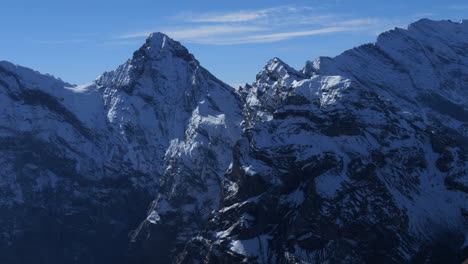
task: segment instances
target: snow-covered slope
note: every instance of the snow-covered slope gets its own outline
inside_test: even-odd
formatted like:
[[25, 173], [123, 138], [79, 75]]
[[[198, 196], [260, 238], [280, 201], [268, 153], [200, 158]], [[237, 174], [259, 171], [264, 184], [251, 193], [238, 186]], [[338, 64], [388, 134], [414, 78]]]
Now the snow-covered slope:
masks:
[[[157, 197], [159, 182], [163, 176], [176, 169], [180, 178], [166, 177], [172, 181], [179, 181], [186, 185], [183, 173], [197, 173], [201, 186], [213, 185], [212, 194], [219, 194], [218, 174], [229, 166], [231, 145], [240, 135], [241, 111], [240, 99], [234, 93], [234, 89], [218, 80], [205, 70], [187, 50], [177, 42], [160, 33], [151, 35], [131, 59], [114, 71], [104, 74], [91, 84], [77, 87], [19, 66], [4, 62], [0, 64], [1, 138], [1, 183], [0, 218], [2, 239], [0, 243], [1, 259], [6, 263], [29, 263], [37, 261], [47, 263], [98, 263], [123, 261], [129, 241], [128, 234], [143, 219], [151, 200]], [[218, 196], [206, 195], [193, 205], [217, 204]], [[19, 254], [25, 247], [31, 247], [29, 254]], [[210, 157], [210, 165], [204, 162]]]
[[463, 256], [462, 249], [467, 229], [468, 167], [467, 162], [468, 30], [466, 21], [459, 22], [421, 20], [404, 29], [397, 29], [381, 34], [375, 44], [369, 44], [350, 50], [335, 58], [320, 58], [313, 62], [308, 62], [302, 71], [296, 71], [277, 58], [272, 59], [258, 75], [255, 83], [238, 90], [244, 101], [244, 135], [234, 148], [232, 164], [226, 174], [219, 208], [211, 214], [210, 220], [200, 234], [191, 239], [173, 261], [179, 263], [203, 262], [208, 263], [435, 263], [458, 263]]
[[124, 64], [87, 85], [76, 86], [7, 62], [0, 62], [0, 151], [0, 263], [416, 263], [458, 263], [467, 253], [465, 237], [468, 232], [468, 144], [468, 22], [421, 20], [404, 29], [396, 29], [381, 34], [375, 43], [354, 48], [334, 58], [321, 58], [307, 62], [303, 70], [297, 71], [278, 58], [272, 59], [258, 75], [255, 83], [234, 89], [213, 76], [179, 43], [160, 33], [150, 35], [143, 46]]

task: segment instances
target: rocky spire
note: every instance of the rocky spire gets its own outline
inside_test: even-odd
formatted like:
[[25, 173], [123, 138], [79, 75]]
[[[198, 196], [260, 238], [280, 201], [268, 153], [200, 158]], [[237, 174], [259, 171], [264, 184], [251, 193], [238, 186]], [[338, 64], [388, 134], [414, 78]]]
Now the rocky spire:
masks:
[[195, 58], [183, 45], [160, 32], [156, 32], [149, 35], [145, 42], [133, 55], [127, 62], [121, 65], [116, 70], [105, 73], [96, 79], [96, 83], [101, 86], [120, 88], [126, 91], [131, 92], [137, 82], [145, 72], [153, 72], [152, 76], [163, 76], [167, 77], [180, 70], [186, 74], [186, 66], [192, 71], [200, 66], [198, 61]]
[[298, 76], [302, 77], [302, 73], [298, 72], [283, 61], [275, 56], [274, 58], [269, 61], [262, 70], [257, 75], [256, 79], [259, 81], [271, 83], [275, 82], [288, 76]]

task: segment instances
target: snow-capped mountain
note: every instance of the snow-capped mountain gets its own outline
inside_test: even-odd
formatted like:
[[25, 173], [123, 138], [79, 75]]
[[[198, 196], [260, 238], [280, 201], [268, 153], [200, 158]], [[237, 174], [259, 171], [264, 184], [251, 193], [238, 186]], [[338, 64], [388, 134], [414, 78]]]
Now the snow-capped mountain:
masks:
[[334, 58], [320, 58], [307, 64], [301, 72], [296, 71], [277, 58], [271, 60], [257, 76], [257, 81], [242, 92], [245, 103], [244, 119], [248, 123], [244, 139], [236, 146], [233, 164], [227, 174], [224, 186], [225, 193], [219, 209], [213, 216], [203, 240], [194, 241], [193, 251], [203, 243], [206, 250], [198, 260], [209, 259], [213, 262], [290, 263], [433, 263], [458, 263], [467, 231], [468, 181], [467, 145], [468, 97], [468, 23], [421, 20], [404, 29], [397, 29], [381, 34], [376, 42], [347, 51]]
[[0, 62], [0, 165], [0, 263], [458, 263], [468, 256], [468, 21], [460, 22], [421, 20], [405, 28], [381, 33], [375, 43], [353, 48], [334, 58], [323, 57], [307, 62], [303, 70], [295, 70], [278, 58], [271, 59], [252, 84], [233, 88], [214, 77], [179, 43], [160, 33], [152, 34], [132, 58], [112, 72], [105, 73], [88, 85], [76, 86], [7, 62]]
[[[232, 143], [240, 137], [241, 103], [231, 87], [218, 80], [203, 68], [187, 50], [177, 42], [160, 33], [154, 33], [130, 60], [112, 72], [104, 74], [91, 84], [77, 87], [6, 62], [0, 63], [1, 129], [1, 194], [1, 257], [2, 263], [111, 263], [118, 263], [126, 254], [129, 242], [128, 234], [143, 220], [151, 200], [158, 196], [159, 181], [167, 174], [198, 173], [201, 188], [215, 188], [204, 197], [197, 197], [204, 206], [217, 204], [219, 188], [217, 176], [229, 166]], [[20, 253], [29, 247], [28, 254]], [[172, 176], [171, 181], [177, 182], [177, 178]]]

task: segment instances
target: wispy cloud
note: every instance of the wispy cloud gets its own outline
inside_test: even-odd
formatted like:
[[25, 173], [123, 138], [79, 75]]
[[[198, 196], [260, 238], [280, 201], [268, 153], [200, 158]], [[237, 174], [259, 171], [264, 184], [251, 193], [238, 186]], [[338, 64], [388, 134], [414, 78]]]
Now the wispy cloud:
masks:
[[364, 19], [354, 19], [341, 21], [331, 22], [329, 24], [337, 26], [356, 26], [371, 25], [375, 25], [380, 23], [381, 21], [380, 19], [372, 18], [366, 18]]
[[186, 39], [198, 38], [205, 37], [222, 35], [243, 33], [263, 31], [268, 30], [268, 29], [260, 27], [252, 26], [236, 26], [220, 25], [218, 26], [205, 26], [181, 30], [171, 31], [166, 31], [167, 34], [177, 39], [185, 40]]
[[127, 39], [144, 37], [155, 31], [160, 31], [175, 39], [195, 43], [217, 45], [224, 45], [275, 42], [293, 38], [323, 34], [331, 34], [340, 32], [363, 31], [374, 32], [377, 28], [381, 28], [387, 24], [382, 19], [372, 18], [354, 18], [348, 15], [329, 14], [320, 7], [294, 6], [280, 6], [276, 7], [254, 10], [244, 10], [238, 11], [196, 14], [189, 12], [182, 13], [172, 18], [180, 25], [176, 28], [165, 28], [149, 31], [142, 31], [120, 35], [116, 39]]
[[260, 11], [241, 11], [239, 12], [230, 13], [224, 14], [204, 14], [193, 17], [186, 19], [186, 21], [193, 22], [208, 22], [212, 23], [235, 22], [242, 22], [249, 21], [261, 18], [266, 16], [266, 12]]
[[226, 45], [238, 44], [257, 43], [268, 43], [280, 41], [298, 37], [307, 36], [317, 35], [322, 34], [327, 34], [339, 32], [352, 31], [362, 30], [362, 28], [352, 27], [328, 27], [314, 30], [302, 31], [294, 31], [278, 33], [270, 34], [251, 35], [245, 36], [241, 36], [233, 38], [219, 38], [203, 39], [195, 40], [195, 42], [203, 44]]
[[[173, 30], [175, 29], [164, 30], [160, 30], [164, 33], [176, 39], [181, 40], [185, 40], [196, 39], [206, 37], [216, 36], [230, 34], [235, 34], [253, 32], [263, 31], [268, 30], [267, 28], [255, 26], [247, 26], [225, 25], [214, 25], [212, 26], [200, 26], [183, 29]], [[143, 37], [147, 36], [153, 32], [151, 31], [145, 31], [147, 32], [142, 32], [123, 35], [116, 37], [119, 39], [126, 39], [130, 38]]]
[[116, 37], [114, 38], [116, 39], [128, 39], [135, 38], [146, 37], [154, 31], [140, 31], [138, 32], [132, 33], [120, 35]]
[[246, 10], [233, 12], [219, 13], [206, 13], [195, 15], [188, 13], [182, 14], [177, 17], [184, 17], [184, 20], [191, 22], [201, 22], [214, 23], [237, 22], [243, 22], [261, 19], [261, 18], [265, 18], [275, 13], [291, 13], [314, 9], [310, 7], [281, 6], [277, 7], [257, 10]]
[[97, 44], [100, 46], [106, 46], [110, 47], [115, 46], [134, 46], [141, 45], [141, 41], [139, 40], [130, 40], [122, 39], [124, 40], [111, 41], [107, 41]]
[[304, 31], [297, 31], [280, 33], [263, 35], [251, 36], [247, 37], [248, 40], [267, 41], [276, 41], [283, 40], [295, 37], [308, 36], [320, 34], [323, 34], [339, 32], [359, 30], [359, 28], [334, 27], [327, 27], [329, 28], [324, 28], [320, 29]]

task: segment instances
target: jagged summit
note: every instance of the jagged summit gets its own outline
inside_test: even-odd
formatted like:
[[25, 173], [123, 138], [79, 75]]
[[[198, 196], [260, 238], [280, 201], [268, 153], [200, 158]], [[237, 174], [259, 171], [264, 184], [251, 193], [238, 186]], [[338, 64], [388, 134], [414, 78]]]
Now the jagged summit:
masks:
[[[421, 42], [432, 41], [431, 39], [438, 40], [448, 40], [453, 41], [455, 45], [460, 42], [467, 42], [468, 24], [466, 20], [463, 20], [459, 22], [455, 22], [448, 20], [433, 20], [425, 18], [410, 24], [405, 28], [397, 28], [383, 32], [379, 35], [375, 44], [378, 45], [385, 45], [391, 38], [400, 38], [403, 36], [415, 39]], [[436, 36], [434, 36], [434, 32], [443, 32]]]
[[296, 70], [283, 61], [277, 57], [272, 58], [274, 59], [269, 60], [262, 70], [258, 73], [256, 78], [257, 82], [261, 80], [269, 82], [269, 83], [276, 82], [281, 79], [283, 79], [287, 76], [295, 76], [302, 77], [302, 73]]
[[264, 68], [264, 70], [266, 70], [270, 72], [280, 72], [284, 69], [286, 72], [297, 73], [297, 71], [282, 60], [280, 58], [276, 57], [274, 57], [274, 58], [267, 62], [267, 63]]
[[440, 26], [451, 27], [460, 25], [463, 26], [467, 26], [468, 20], [461, 20], [457, 22], [456, 21], [446, 20], [434, 20], [426, 18], [422, 18], [408, 25], [408, 29], [412, 27], [431, 27], [435, 29]]
[[150, 41], [152, 45], [162, 46], [165, 44], [166, 38], [170, 39], [171, 40], [167, 35], [161, 32], [153, 32], [147, 37], [147, 41]]
[[[201, 66], [195, 58], [181, 43], [172, 39], [163, 33], [156, 32], [149, 35], [145, 42], [133, 55], [127, 62], [121, 65], [116, 70], [105, 73], [96, 79], [96, 83], [101, 86], [108, 86], [119, 87], [129, 91], [135, 86], [140, 78], [152, 76], [156, 78], [159, 77], [163, 78], [165, 82], [179, 78], [176, 73], [180, 71], [180, 74], [186, 74], [188, 70], [192, 72]], [[155, 78], [150, 82], [156, 82]], [[149, 80], [144, 81], [148, 82]]]
[[269, 67], [275, 65], [287, 65], [286, 63], [279, 58], [277, 57], [273, 57], [275, 58], [270, 59], [267, 63], [265, 67]]
[[196, 61], [193, 55], [189, 53], [188, 49], [179, 42], [171, 38], [165, 34], [160, 32], [155, 32], [150, 34], [146, 40], [145, 44], [134, 54], [139, 56], [139, 52], [143, 51], [145, 55], [152, 57], [157, 59], [168, 55], [180, 57], [189, 62], [192, 61]]
[[150, 34], [147, 38], [145, 44], [141, 47], [151, 51], [147, 54], [153, 56], [157, 56], [162, 52], [160, 51], [169, 50], [170, 45], [171, 46], [178, 46], [176, 45], [175, 45], [175, 41], [171, 39], [166, 35], [160, 32], [155, 32]]
[[[394, 67], [405, 68], [421, 68], [421, 63], [429, 65], [432, 63], [448, 63], [443, 57], [453, 57], [462, 56], [466, 51], [466, 44], [468, 41], [468, 24], [466, 19], [459, 22], [453, 22], [449, 20], [442, 20], [438, 21], [429, 19], [421, 19], [403, 28], [396, 28], [380, 33], [375, 42], [366, 44], [347, 50], [340, 54], [334, 57], [319, 57], [312, 61], [307, 61], [305, 66], [302, 71], [305, 75], [310, 77], [316, 75], [342, 75], [348, 77], [370, 67], [372, 69], [369, 65], [383, 59], [388, 61], [387, 65], [396, 64]], [[355, 67], [359, 63], [359, 67]]]
[[71, 88], [47, 76], [0, 61], [0, 208], [0, 262], [13, 264], [34, 263], [233, 263], [388, 263], [461, 263], [468, 249], [467, 165], [468, 45], [466, 21], [457, 22], [421, 20], [408, 27], [383, 33], [376, 43], [359, 46], [333, 58], [323, 57], [308, 63], [301, 73], [278, 58], [271, 59], [259, 74], [255, 83], [236, 90], [215, 78], [178, 42], [161, 33], [153, 33], [127, 62], [88, 85]]

